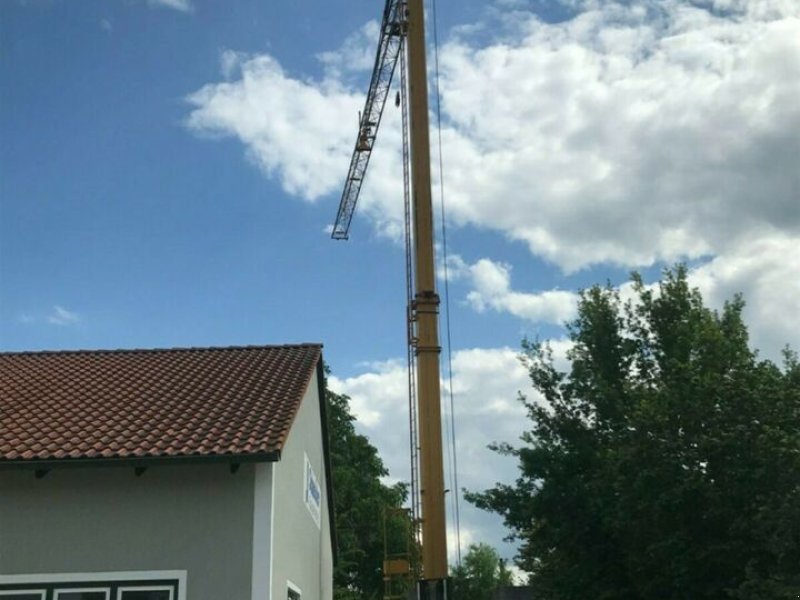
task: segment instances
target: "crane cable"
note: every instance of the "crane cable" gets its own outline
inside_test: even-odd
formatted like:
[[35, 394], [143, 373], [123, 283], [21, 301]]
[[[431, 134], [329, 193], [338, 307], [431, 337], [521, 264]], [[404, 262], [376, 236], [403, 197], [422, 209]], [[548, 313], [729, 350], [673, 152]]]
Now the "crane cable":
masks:
[[421, 504], [419, 481], [419, 460], [416, 379], [416, 367], [414, 359], [414, 351], [415, 343], [411, 309], [413, 298], [413, 271], [412, 248], [409, 147], [409, 125], [407, 83], [407, 70], [405, 48], [400, 49], [400, 93], [402, 126], [403, 172], [404, 222], [404, 233], [407, 313], [407, 357], [410, 469], [411, 473], [410, 490], [410, 504], [412, 520], [412, 535], [417, 545], [421, 544], [421, 532], [420, 528]]
[[453, 501], [457, 550], [456, 554], [457, 566], [461, 567], [461, 546], [458, 471], [453, 387], [452, 356], [448, 264], [445, 204], [441, 114], [438, 27], [436, 5], [436, 0], [430, 0], [432, 23], [434, 55], [434, 70], [437, 130], [438, 140], [438, 154], [440, 205], [444, 286], [444, 297], [447, 349], [449, 410], [449, 432], [448, 458], [451, 465], [451, 497]]

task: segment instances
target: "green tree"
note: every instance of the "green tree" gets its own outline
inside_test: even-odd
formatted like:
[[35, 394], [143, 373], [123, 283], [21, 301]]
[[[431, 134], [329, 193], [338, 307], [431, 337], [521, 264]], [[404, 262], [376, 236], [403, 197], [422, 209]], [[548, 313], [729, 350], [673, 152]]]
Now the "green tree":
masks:
[[483, 543], [470, 545], [461, 565], [452, 567], [451, 572], [453, 596], [456, 600], [491, 600], [492, 594], [498, 587], [512, 584], [512, 575], [493, 547]]
[[499, 443], [494, 449], [517, 458], [521, 475], [514, 483], [467, 495], [478, 506], [502, 514], [513, 538], [521, 542], [518, 560], [542, 599], [707, 599], [774, 600], [800, 597], [800, 370], [796, 356], [786, 349], [783, 369], [760, 359], [749, 347], [741, 297], [736, 297], [719, 312], [705, 308], [700, 293], [688, 285], [686, 268], [680, 266], [667, 271], [656, 289], [645, 286], [636, 274], [633, 278], [636, 301], [624, 303], [612, 287], [594, 287], [582, 293], [577, 319], [570, 325], [569, 372], [555, 369], [552, 352], [546, 344], [525, 342], [523, 358], [538, 396], [523, 400], [533, 424], [518, 447]]
[[[334, 597], [338, 600], [373, 600], [382, 598], [384, 588], [382, 570], [384, 551], [384, 516], [386, 509], [401, 507], [407, 495], [406, 485], [402, 484], [387, 486], [380, 481], [388, 472], [375, 447], [371, 445], [367, 437], [356, 432], [348, 397], [328, 390], [326, 394], [327, 399], [330, 452], [333, 476], [335, 522], [338, 541], [338, 559], [334, 574]], [[390, 536], [389, 545], [395, 547], [404, 544], [406, 540], [396, 538], [403, 535], [402, 528], [389, 527]]]

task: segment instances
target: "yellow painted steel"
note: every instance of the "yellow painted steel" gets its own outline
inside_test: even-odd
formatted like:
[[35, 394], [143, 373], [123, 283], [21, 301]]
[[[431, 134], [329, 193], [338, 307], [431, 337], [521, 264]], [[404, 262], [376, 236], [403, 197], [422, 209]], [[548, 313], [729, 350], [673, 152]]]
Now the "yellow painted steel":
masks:
[[408, 65], [410, 98], [412, 195], [415, 269], [415, 292], [412, 309], [416, 336], [416, 351], [420, 462], [420, 486], [422, 513], [422, 578], [427, 579], [446, 579], [448, 571], [446, 537], [445, 500], [440, 399], [440, 386], [438, 324], [439, 300], [435, 285], [433, 218], [431, 186], [427, 75], [425, 51], [425, 30], [423, 0], [408, 0]]
[[388, 559], [383, 561], [383, 572], [385, 576], [402, 575], [408, 575], [411, 571], [410, 561], [404, 558], [396, 558], [392, 559]]
[[383, 600], [409, 600], [409, 591], [413, 589], [418, 573], [417, 567], [418, 563], [418, 549], [414, 532], [416, 526], [409, 509], [390, 507], [385, 507], [383, 517], [384, 555], [383, 568], [384, 590]]

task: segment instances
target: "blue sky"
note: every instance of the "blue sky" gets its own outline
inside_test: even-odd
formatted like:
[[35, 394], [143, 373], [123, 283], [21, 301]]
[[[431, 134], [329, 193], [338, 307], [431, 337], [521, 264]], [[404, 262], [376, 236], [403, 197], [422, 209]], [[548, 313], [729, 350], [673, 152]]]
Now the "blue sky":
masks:
[[[397, 234], [401, 180], [398, 112], [389, 105], [349, 242], [333, 242], [326, 233], [336, 211], [369, 78], [381, 3], [164, 0], [99, 1], [12, 0], [0, 3], [0, 350], [123, 348], [323, 342], [336, 389], [351, 394], [361, 427], [380, 448], [395, 477], [407, 478], [403, 423], [404, 261]], [[557, 2], [439, 0], [443, 159], [447, 211], [454, 378], [461, 484], [476, 489], [514, 477], [514, 463], [487, 452], [486, 442], [516, 438], [525, 426], [515, 393], [528, 387], [514, 356], [523, 336], [551, 337], [561, 357], [567, 346], [560, 323], [574, 315], [575, 291], [596, 282], [623, 284], [633, 268], [653, 282], [662, 266], [688, 260], [693, 280], [716, 307], [735, 292], [745, 292], [753, 343], [772, 358], [783, 344], [800, 342], [800, 267], [796, 258], [800, 235], [800, 8], [791, 0], [641, 1], [566, 0]], [[498, 519], [464, 508], [463, 541], [489, 540], [511, 555]]]

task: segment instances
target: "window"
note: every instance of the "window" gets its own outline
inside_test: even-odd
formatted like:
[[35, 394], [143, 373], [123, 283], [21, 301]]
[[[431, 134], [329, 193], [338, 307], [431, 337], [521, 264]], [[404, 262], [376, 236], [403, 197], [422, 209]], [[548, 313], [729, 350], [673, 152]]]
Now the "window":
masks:
[[110, 588], [106, 587], [102, 588], [64, 589], [54, 588], [55, 596], [55, 600], [109, 600]]
[[44, 600], [45, 596], [46, 590], [40, 589], [32, 590], [34, 589], [7, 589], [5, 590], [0, 587], [0, 600]]
[[160, 587], [128, 587], [119, 589], [119, 593], [118, 600], [173, 600], [173, 592], [172, 588], [165, 586]]

